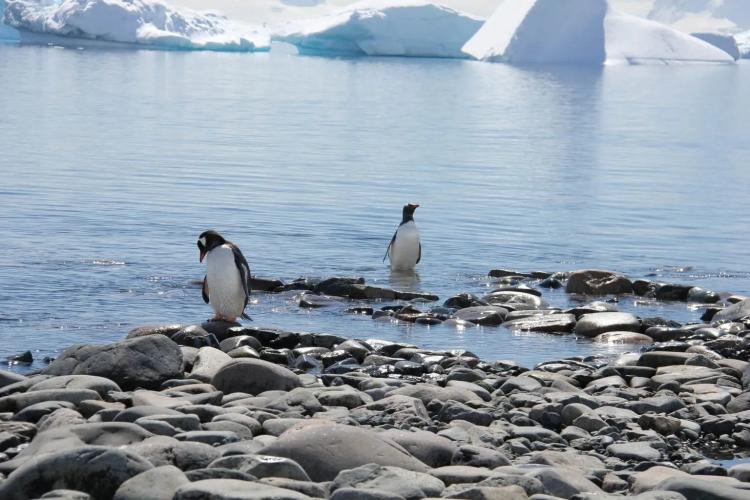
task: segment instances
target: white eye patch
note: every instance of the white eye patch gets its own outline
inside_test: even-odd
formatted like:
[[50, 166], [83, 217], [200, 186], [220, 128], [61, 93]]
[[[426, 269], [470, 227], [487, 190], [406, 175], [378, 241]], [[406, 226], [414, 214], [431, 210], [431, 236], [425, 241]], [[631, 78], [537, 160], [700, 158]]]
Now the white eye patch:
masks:
[[204, 247], [206, 247], [206, 239], [205, 237], [201, 237], [199, 240], [200, 244]]

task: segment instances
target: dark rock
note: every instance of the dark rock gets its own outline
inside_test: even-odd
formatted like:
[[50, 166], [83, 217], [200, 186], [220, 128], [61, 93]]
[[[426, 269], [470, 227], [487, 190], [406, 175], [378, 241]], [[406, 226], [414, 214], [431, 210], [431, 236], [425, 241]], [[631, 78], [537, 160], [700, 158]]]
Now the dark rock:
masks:
[[659, 300], [687, 301], [689, 292], [692, 287], [688, 286], [672, 284], [664, 284], [656, 289], [655, 293], [655, 297]]
[[495, 306], [477, 306], [460, 309], [455, 314], [458, 319], [481, 325], [498, 325], [502, 323], [509, 310], [504, 308]]
[[311, 293], [305, 293], [300, 296], [299, 303], [299, 307], [304, 308], [316, 308], [329, 307], [341, 304], [342, 300], [339, 298], [326, 295], [319, 295]]
[[183, 346], [198, 348], [209, 346], [218, 348], [219, 342], [215, 334], [208, 332], [202, 326], [192, 325], [182, 329], [170, 337], [172, 341]]
[[186, 477], [192, 482], [213, 479], [232, 479], [244, 481], [255, 481], [258, 479], [254, 476], [240, 471], [217, 467], [210, 468], [206, 468], [190, 470], [185, 473]]
[[169, 337], [184, 328], [184, 325], [172, 324], [171, 325], [143, 326], [132, 329], [127, 335], [127, 339], [144, 336], [153, 335], [163, 335]]
[[13, 472], [0, 486], [0, 498], [7, 500], [24, 500], [38, 497], [51, 490], [63, 488], [86, 492], [98, 499], [111, 499], [119, 486], [127, 480], [154, 467], [145, 459], [128, 451], [100, 446], [83, 446], [43, 455], [33, 458]]
[[100, 376], [111, 380], [127, 391], [140, 387], [157, 389], [166, 380], [182, 377], [182, 352], [176, 343], [162, 335], [152, 335], [130, 339], [117, 343], [102, 345], [79, 345], [66, 349], [54, 362], [44, 369], [43, 373], [51, 375], [89, 375]]
[[9, 364], [29, 364], [33, 363], [33, 354], [28, 350], [22, 353], [8, 357], [7, 360]]
[[284, 286], [283, 280], [253, 276], [248, 279], [248, 283], [250, 290], [255, 291], [268, 292], [272, 292], [277, 289]]
[[454, 454], [451, 461], [451, 465], [464, 465], [478, 467], [486, 467], [491, 469], [500, 466], [510, 465], [510, 461], [503, 453], [486, 447], [470, 445], [463, 445]]
[[684, 365], [686, 361], [692, 357], [693, 353], [662, 351], [650, 351], [642, 354], [638, 361], [638, 366], [645, 366], [654, 368], [658, 368], [663, 366]]
[[566, 285], [566, 292], [579, 294], [590, 295], [627, 294], [633, 293], [633, 286], [632, 282], [623, 276], [609, 271], [595, 270], [583, 270], [574, 272], [569, 276]]
[[461, 309], [470, 307], [481, 306], [487, 306], [488, 304], [482, 301], [476, 296], [472, 294], [468, 293], [463, 293], [449, 298], [442, 304], [446, 307], [454, 309]]
[[302, 385], [299, 378], [291, 371], [283, 367], [265, 361], [254, 359], [237, 359], [221, 367], [211, 381], [212, 385], [226, 394], [241, 392], [256, 395], [269, 390], [280, 390], [287, 391]]
[[286, 478], [301, 481], [311, 481], [307, 474], [297, 462], [288, 458], [256, 454], [254, 455], [233, 455], [220, 458], [210, 464], [209, 468], [216, 467], [240, 471], [259, 478], [272, 477]]
[[687, 300], [691, 302], [707, 304], [712, 304], [720, 301], [720, 297], [718, 293], [700, 288], [701, 287], [691, 287], [688, 293]]

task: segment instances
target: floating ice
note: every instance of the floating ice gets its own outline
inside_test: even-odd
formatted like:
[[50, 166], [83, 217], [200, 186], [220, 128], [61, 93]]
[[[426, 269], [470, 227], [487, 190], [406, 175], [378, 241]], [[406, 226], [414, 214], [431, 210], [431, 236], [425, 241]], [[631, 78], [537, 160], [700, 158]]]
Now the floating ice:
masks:
[[505, 0], [485, 24], [462, 49], [475, 59], [516, 63], [628, 64], [691, 62], [733, 62], [732, 58], [724, 51], [696, 38], [650, 20], [643, 19], [617, 11], [604, 0]]
[[719, 32], [728, 34], [750, 29], [750, 2], [746, 0], [655, 0], [653, 5], [648, 15], [649, 18], [686, 32]]
[[104, 44], [144, 46], [151, 48], [192, 49], [227, 51], [247, 51], [268, 50], [270, 42], [268, 36], [252, 26], [233, 22], [223, 16], [208, 12], [203, 13], [185, 9], [177, 9], [153, 0], [6, 0], [4, 19], [7, 24], [18, 28], [22, 41], [66, 43], [96, 42]]
[[370, 0], [357, 3], [330, 15], [318, 19], [287, 23], [273, 39], [294, 44], [301, 53], [348, 55], [361, 55], [466, 58], [460, 49], [482, 24], [483, 20], [435, 3], [416, 1]]
[[742, 33], [736, 34], [734, 37], [742, 57], [745, 58], [750, 58], [750, 30]]
[[724, 51], [736, 60], [741, 57], [741, 53], [734, 36], [730, 35], [709, 32], [707, 33], [692, 33], [693, 36], [702, 40]]

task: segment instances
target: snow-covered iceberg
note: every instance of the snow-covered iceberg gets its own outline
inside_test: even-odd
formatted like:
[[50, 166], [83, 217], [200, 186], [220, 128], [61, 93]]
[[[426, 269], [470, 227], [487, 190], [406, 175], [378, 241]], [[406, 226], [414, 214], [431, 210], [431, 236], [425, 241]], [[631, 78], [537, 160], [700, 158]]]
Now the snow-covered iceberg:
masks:
[[464, 52], [478, 60], [518, 63], [587, 64], [650, 63], [701, 62], [724, 63], [735, 61], [726, 52], [708, 43], [659, 23], [629, 15], [612, 8], [606, 0], [504, 0], [490, 18], [463, 48]]
[[745, 31], [747, 32], [740, 33], [734, 36], [736, 42], [742, 58], [750, 58], [750, 31]]
[[177, 9], [154, 0], [6, 0], [4, 19], [5, 23], [18, 29], [22, 41], [85, 44], [96, 42], [109, 46], [130, 46], [154, 48], [232, 51], [250, 51], [267, 50], [270, 46], [270, 37], [253, 26], [236, 23], [216, 13]]
[[282, 27], [273, 38], [296, 46], [301, 53], [311, 54], [432, 57], [465, 58], [461, 48], [483, 23], [481, 19], [435, 3], [404, 0], [370, 0], [357, 3], [322, 18], [290, 23]]

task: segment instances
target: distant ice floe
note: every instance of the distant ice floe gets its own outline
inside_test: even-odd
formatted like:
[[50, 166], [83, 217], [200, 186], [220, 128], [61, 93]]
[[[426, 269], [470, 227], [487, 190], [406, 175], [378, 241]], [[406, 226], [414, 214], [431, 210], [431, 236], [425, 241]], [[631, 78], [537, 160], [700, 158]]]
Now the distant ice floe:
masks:
[[703, 62], [712, 63], [729, 63], [735, 60], [725, 51], [694, 37], [653, 21], [623, 13], [611, 7], [607, 0], [504, 0], [486, 23], [464, 47], [463, 51], [478, 60], [524, 64], [530, 63], [575, 64], [659, 64]]
[[742, 33], [736, 34], [734, 37], [742, 57], [745, 58], [750, 58], [750, 30]]
[[104, 46], [130, 46], [154, 48], [229, 51], [264, 51], [270, 48], [270, 37], [260, 29], [252, 26], [233, 22], [223, 16], [213, 13], [174, 8], [154, 0], [6, 0], [4, 19], [5, 23], [18, 29], [22, 41], [30, 42]]
[[366, 0], [347, 7], [323, 18], [289, 23], [278, 30], [272, 39], [294, 44], [302, 54], [394, 56], [466, 58], [460, 49], [482, 25], [484, 20], [432, 2], [401, 0]]

